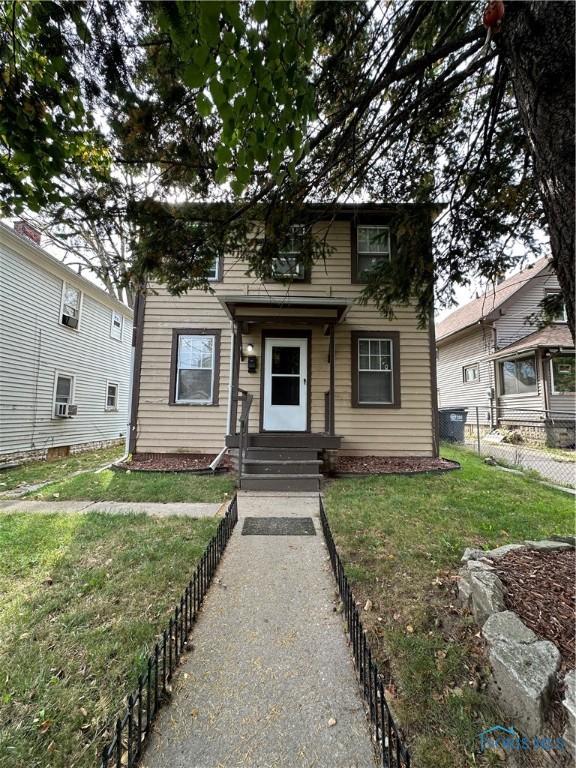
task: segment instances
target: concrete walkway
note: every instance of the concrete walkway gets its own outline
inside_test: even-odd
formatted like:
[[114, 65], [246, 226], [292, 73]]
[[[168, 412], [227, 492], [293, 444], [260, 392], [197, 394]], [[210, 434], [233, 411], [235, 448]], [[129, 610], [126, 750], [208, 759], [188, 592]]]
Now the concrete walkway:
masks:
[[[335, 586], [319, 523], [317, 494], [239, 494], [239, 520], [191, 637], [194, 648], [175, 677], [173, 701], [160, 711], [142, 766], [148, 768], [375, 768], [375, 759], [365, 712], [358, 688], [340, 614], [334, 612]], [[313, 517], [316, 536], [242, 536], [244, 517]]]
[[228, 503], [159, 503], [69, 501], [39, 501], [14, 499], [0, 501], [0, 512], [57, 513], [96, 512], [114, 514], [147, 514], [154, 517], [183, 516], [196, 518], [203, 517], [211, 517], [224, 513]]

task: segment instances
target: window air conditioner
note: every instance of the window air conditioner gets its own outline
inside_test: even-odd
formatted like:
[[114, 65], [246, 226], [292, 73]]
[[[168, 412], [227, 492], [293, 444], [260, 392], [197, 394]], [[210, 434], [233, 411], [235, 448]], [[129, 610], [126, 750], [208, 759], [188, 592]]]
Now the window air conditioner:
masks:
[[55, 412], [55, 416], [61, 418], [70, 418], [77, 415], [77, 405], [70, 404], [66, 403], [56, 403]]

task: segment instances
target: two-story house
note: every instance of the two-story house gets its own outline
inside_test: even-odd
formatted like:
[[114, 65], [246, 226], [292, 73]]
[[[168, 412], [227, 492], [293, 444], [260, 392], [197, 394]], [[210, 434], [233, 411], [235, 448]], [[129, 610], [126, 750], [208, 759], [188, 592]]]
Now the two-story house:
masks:
[[[385, 319], [374, 304], [358, 303], [366, 282], [366, 272], [378, 261], [391, 259], [391, 245], [398, 237], [394, 206], [366, 204], [314, 208], [313, 237], [326, 240], [330, 253], [306, 270], [299, 267], [297, 237], [281, 248], [275, 268], [278, 279], [262, 280], [247, 276], [248, 265], [233, 254], [225, 254], [213, 265], [211, 293], [198, 289], [176, 298], [160, 286], [153, 286], [136, 308], [137, 341], [131, 441], [134, 454], [218, 454], [225, 445], [242, 460], [244, 488], [317, 489], [321, 460], [333, 451], [352, 456], [437, 457], [435, 370], [433, 327], [419, 328], [414, 306], [396, 306], [394, 320]], [[421, 212], [429, 228], [432, 210], [422, 207]], [[242, 415], [247, 416], [247, 437], [241, 428]]]
[[18, 222], [16, 231], [0, 223], [0, 462], [26, 458], [51, 458], [78, 451], [120, 443], [127, 434], [132, 334], [132, 311], [94, 284], [76, 273], [40, 247], [40, 233], [23, 222]]
[[547, 259], [542, 259], [486, 291], [485, 295], [466, 303], [436, 325], [436, 331], [439, 408], [463, 407], [469, 409], [469, 417], [475, 422], [475, 412], [478, 407], [481, 430], [486, 431], [498, 426], [514, 428], [528, 439], [561, 447], [574, 445], [574, 416], [576, 403], [574, 344], [564, 315], [548, 327], [539, 330], [535, 320], [541, 300], [548, 294], [560, 293], [559, 283]]

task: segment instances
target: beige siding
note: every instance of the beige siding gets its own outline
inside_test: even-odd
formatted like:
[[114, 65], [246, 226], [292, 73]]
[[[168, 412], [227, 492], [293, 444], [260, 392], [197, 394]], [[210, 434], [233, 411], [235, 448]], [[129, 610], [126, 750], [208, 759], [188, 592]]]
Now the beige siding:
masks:
[[[176, 299], [161, 289], [156, 289], [156, 295], [148, 296], [146, 303], [137, 442], [137, 451], [182, 452], [214, 452], [223, 446], [227, 423], [231, 336], [230, 323], [215, 296], [197, 290]], [[433, 449], [431, 374], [428, 331], [418, 328], [414, 310], [404, 307], [398, 308], [396, 320], [388, 321], [382, 318], [375, 307], [354, 303], [344, 321], [336, 327], [335, 384], [335, 431], [343, 437], [342, 453], [393, 455], [432, 455]], [[263, 283], [246, 275], [247, 264], [232, 257], [226, 257], [223, 282], [214, 284], [215, 294], [276, 295], [358, 298], [363, 286], [351, 285], [350, 246], [350, 226], [348, 222], [334, 222], [329, 229], [328, 241], [334, 249], [325, 262], [314, 265], [310, 283], [287, 286], [277, 283]], [[172, 328], [221, 328], [220, 398], [218, 406], [169, 406], [170, 361]], [[401, 384], [401, 409], [358, 409], [351, 406], [351, 334], [353, 330], [398, 331], [400, 336]], [[324, 432], [324, 395], [329, 386], [328, 340], [320, 326], [310, 326], [312, 333], [311, 347], [312, 362], [309, 385], [311, 400], [311, 432]], [[261, 373], [248, 374], [244, 362], [241, 366], [239, 386], [252, 392], [255, 396], [250, 427], [254, 431], [259, 430]], [[257, 327], [252, 334], [243, 336], [243, 344], [253, 343], [260, 368], [262, 357], [262, 329]], [[279, 321], [277, 329], [290, 328], [289, 324]]]

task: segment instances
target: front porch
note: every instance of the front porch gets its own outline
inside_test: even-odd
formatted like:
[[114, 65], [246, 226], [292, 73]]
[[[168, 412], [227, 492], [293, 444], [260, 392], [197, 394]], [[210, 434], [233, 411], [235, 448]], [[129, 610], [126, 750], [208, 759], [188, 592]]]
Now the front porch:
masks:
[[327, 451], [340, 449], [342, 438], [336, 434], [334, 401], [335, 377], [335, 327], [344, 317], [352, 300], [328, 297], [246, 296], [219, 297], [233, 324], [233, 342], [231, 373], [229, 428], [226, 443], [238, 472], [238, 483], [241, 488], [255, 490], [318, 490], [322, 476], [320, 469]]

